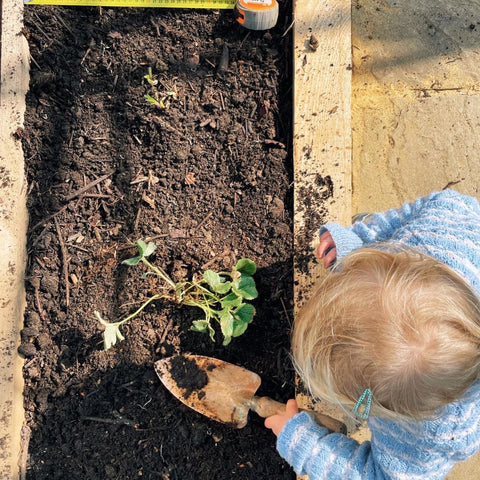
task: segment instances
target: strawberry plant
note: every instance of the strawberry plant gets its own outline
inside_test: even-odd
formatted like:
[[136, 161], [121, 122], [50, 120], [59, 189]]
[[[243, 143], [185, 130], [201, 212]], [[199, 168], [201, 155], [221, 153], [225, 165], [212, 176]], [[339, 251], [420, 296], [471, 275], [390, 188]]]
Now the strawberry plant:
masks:
[[98, 311], [93, 312], [97, 319], [105, 328], [103, 333], [105, 350], [124, 338], [120, 330], [120, 326], [135, 317], [151, 302], [158, 299], [166, 299], [181, 305], [193, 306], [202, 310], [203, 318], [194, 321], [190, 330], [206, 333], [214, 340], [215, 330], [212, 325], [212, 319], [219, 324], [223, 337], [223, 345], [228, 345], [233, 337], [237, 337], [245, 332], [255, 313], [255, 308], [249, 301], [255, 299], [258, 294], [253, 276], [256, 271], [256, 265], [252, 260], [245, 258], [240, 259], [230, 271], [218, 273], [212, 270], [206, 270], [200, 275], [195, 275], [191, 281], [174, 282], [162, 268], [151, 263], [148, 259], [156, 249], [156, 245], [152, 242], [147, 243], [142, 240], [137, 240], [138, 255], [121, 262], [132, 267], [142, 262], [149, 269], [141, 276], [154, 275], [159, 277], [163, 285], [159, 288], [159, 292], [149, 298], [134, 312], [123, 319], [116, 322], [109, 322], [104, 320]]

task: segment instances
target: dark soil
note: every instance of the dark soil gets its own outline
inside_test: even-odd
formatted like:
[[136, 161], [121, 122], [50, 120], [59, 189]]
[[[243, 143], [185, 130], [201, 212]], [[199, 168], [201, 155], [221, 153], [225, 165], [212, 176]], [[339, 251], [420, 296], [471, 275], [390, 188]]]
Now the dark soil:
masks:
[[208, 382], [207, 372], [199, 368], [195, 360], [187, 358], [181, 355], [172, 357], [169, 373], [179, 388], [184, 389], [183, 398], [187, 399], [193, 391], [201, 390]]
[[[219, 479], [294, 479], [293, 470], [277, 455], [274, 435], [263, 427], [263, 420], [252, 414], [248, 425], [240, 431], [215, 422], [187, 408], [162, 386], [152, 366], [161, 357], [187, 352], [220, 358], [257, 372], [264, 379], [259, 393], [284, 401], [294, 395], [294, 376], [288, 353], [292, 311], [293, 244], [292, 237], [291, 65], [292, 47], [288, 28], [291, 22], [291, 1], [281, 2], [278, 26], [267, 32], [249, 32], [236, 24], [230, 11], [46, 7], [26, 6], [24, 32], [30, 43], [31, 79], [23, 138], [28, 179], [30, 223], [28, 244], [27, 307], [21, 349], [24, 355], [27, 464], [21, 467], [27, 479]], [[121, 261], [136, 254], [135, 241], [140, 238], [154, 241], [158, 247], [151, 260], [179, 282], [206, 268], [217, 270], [228, 269], [244, 256], [258, 263], [256, 317], [243, 336], [222, 347], [220, 334], [213, 343], [208, 336], [188, 330], [192, 321], [201, 317], [199, 310], [156, 301], [122, 329], [125, 340], [104, 352], [100, 326], [93, 314], [96, 309], [110, 322], [131, 313], [156, 290], [152, 277], [141, 279], [142, 267], [126, 267]], [[160, 108], [145, 101], [145, 94], [158, 98], [168, 108]], [[150, 66], [158, 84], [152, 87], [144, 78]]]

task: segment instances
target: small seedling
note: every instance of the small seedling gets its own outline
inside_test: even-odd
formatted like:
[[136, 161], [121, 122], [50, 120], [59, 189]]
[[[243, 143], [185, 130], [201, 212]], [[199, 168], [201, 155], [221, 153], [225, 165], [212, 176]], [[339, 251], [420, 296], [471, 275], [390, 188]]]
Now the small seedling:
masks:
[[152, 72], [152, 68], [150, 66], [148, 69], [148, 73], [143, 77], [151, 86], [155, 86], [158, 84], [158, 80], [156, 79], [155, 78]]
[[219, 325], [224, 338], [223, 345], [228, 345], [233, 337], [237, 337], [245, 332], [255, 313], [255, 308], [248, 301], [256, 298], [258, 294], [253, 276], [256, 271], [256, 265], [252, 260], [245, 258], [240, 259], [231, 271], [218, 273], [212, 270], [207, 270], [199, 277], [194, 276], [193, 281], [179, 282], [175, 283], [162, 268], [154, 265], [147, 259], [156, 249], [156, 245], [152, 242], [147, 243], [142, 240], [137, 240], [138, 255], [121, 262], [130, 266], [134, 266], [141, 262], [148, 267], [148, 271], [141, 276], [154, 275], [160, 278], [162, 282], [161, 291], [148, 299], [134, 312], [120, 321], [111, 323], [104, 320], [97, 311], [94, 312], [97, 319], [105, 328], [103, 335], [105, 350], [125, 339], [120, 331], [120, 326], [135, 317], [152, 301], [158, 299], [166, 299], [181, 305], [199, 307], [203, 312], [203, 318], [192, 322], [191, 330], [206, 333], [214, 340], [215, 331], [211, 323], [214, 319]]
[[147, 102], [152, 104], [156, 106], [161, 109], [166, 109], [166, 106], [163, 102], [163, 101], [153, 97], [151, 95], [145, 94], [144, 97]]
[[148, 83], [152, 88], [149, 90], [154, 90], [153, 95], [147, 94], [144, 95], [145, 100], [149, 103], [155, 106], [160, 109], [165, 110], [169, 108], [171, 101], [177, 99], [177, 92], [175, 88], [165, 92], [166, 91], [160, 92], [158, 86], [159, 82], [153, 74], [151, 66], [148, 69], [148, 73], [143, 77]]

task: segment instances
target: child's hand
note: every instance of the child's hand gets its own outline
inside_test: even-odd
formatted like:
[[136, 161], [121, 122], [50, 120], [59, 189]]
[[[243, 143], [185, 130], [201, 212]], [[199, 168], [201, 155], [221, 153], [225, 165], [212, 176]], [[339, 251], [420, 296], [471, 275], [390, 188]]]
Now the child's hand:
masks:
[[337, 252], [335, 244], [331, 235], [327, 230], [321, 235], [320, 239], [320, 243], [316, 250], [316, 255], [319, 260], [323, 258], [323, 264], [324, 268], [329, 268], [335, 260], [337, 256]]
[[283, 428], [288, 420], [299, 412], [299, 409], [296, 400], [292, 399], [287, 401], [285, 413], [271, 416], [267, 418], [264, 423], [267, 428], [271, 429], [276, 436], [280, 433]]

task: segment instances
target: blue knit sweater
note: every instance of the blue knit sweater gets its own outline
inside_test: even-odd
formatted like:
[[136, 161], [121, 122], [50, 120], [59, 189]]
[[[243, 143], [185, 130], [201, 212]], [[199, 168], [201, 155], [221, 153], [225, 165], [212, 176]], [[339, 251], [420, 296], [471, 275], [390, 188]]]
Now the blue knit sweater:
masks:
[[[302, 412], [290, 419], [278, 436], [277, 447], [281, 456], [287, 460], [298, 474], [309, 476], [310, 480], [346, 480], [367, 479], [432, 480], [443, 479], [454, 464], [471, 456], [480, 448], [480, 381], [476, 381], [461, 399], [446, 406], [435, 420], [419, 422], [396, 422], [379, 418], [369, 418], [367, 422], [372, 434], [372, 441], [360, 443], [342, 434], [332, 433], [316, 423], [308, 413]], [[477, 200], [448, 189], [419, 199], [400, 208], [373, 215], [346, 228], [334, 223], [326, 224], [319, 233], [329, 230], [337, 248], [337, 257], [341, 258], [353, 250], [378, 242], [389, 242], [413, 247], [443, 262], [461, 274], [480, 296], [480, 207]]]

